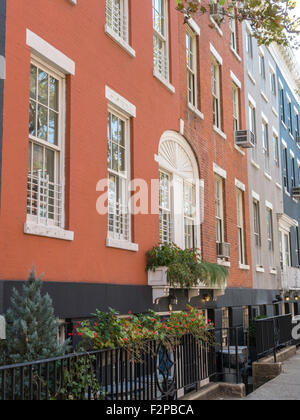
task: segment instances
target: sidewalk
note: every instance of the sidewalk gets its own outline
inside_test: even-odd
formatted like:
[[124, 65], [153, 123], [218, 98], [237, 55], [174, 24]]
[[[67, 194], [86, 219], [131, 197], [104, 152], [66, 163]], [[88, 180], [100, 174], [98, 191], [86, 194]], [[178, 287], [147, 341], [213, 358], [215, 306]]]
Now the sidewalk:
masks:
[[253, 393], [248, 396], [244, 400], [300, 400], [300, 352], [296, 352], [298, 354], [287, 361], [283, 363], [283, 373], [278, 377], [259, 388]]

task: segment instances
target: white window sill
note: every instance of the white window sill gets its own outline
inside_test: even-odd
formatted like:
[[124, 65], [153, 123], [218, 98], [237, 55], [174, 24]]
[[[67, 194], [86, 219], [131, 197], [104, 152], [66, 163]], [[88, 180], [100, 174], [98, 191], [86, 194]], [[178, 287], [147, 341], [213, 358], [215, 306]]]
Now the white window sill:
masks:
[[166, 80], [158, 73], [154, 70], [153, 72], [153, 76], [159, 80], [166, 88], [174, 94], [175, 92], [175, 88], [170, 82]]
[[274, 107], [272, 105], [272, 111], [274, 115], [278, 118], [279, 114], [278, 116], [278, 113]]
[[248, 265], [243, 264], [239, 263], [239, 269], [244, 270], [250, 271], [248, 270], [250, 270], [250, 266]]
[[276, 183], [276, 187], [280, 189], [281, 191], [282, 189], [282, 185], [278, 183]]
[[239, 62], [242, 62], [242, 60], [238, 53], [237, 54], [237, 50], [236, 52], [231, 46], [230, 48], [231, 52], [232, 52]]
[[265, 271], [263, 267], [261, 266], [256, 266], [256, 272], [265, 273]]
[[287, 127], [284, 121], [281, 120], [281, 122], [283, 126], [285, 129], [286, 131], [287, 129]]
[[138, 252], [139, 248], [138, 244], [133, 243], [125, 240], [116, 239], [108, 237], [107, 236], [106, 242], [106, 246], [109, 247], [114, 248], [131, 251], [134, 252]]
[[272, 268], [270, 268], [270, 274], [275, 275], [277, 275], [277, 270]]
[[242, 150], [241, 149], [241, 148], [235, 144], [234, 145], [235, 151], [236, 149], [238, 153], [239, 152], [242, 156], [244, 156], [247, 154]]
[[74, 239], [74, 232], [65, 230], [56, 226], [50, 226], [29, 222], [25, 222], [24, 227], [24, 233], [30, 235], [46, 237], [55, 239], [59, 239], [69, 241], [73, 241]]
[[188, 103], [188, 108], [192, 111], [200, 118], [203, 120], [204, 118], [203, 112], [202, 114], [197, 108], [195, 108], [192, 104]]
[[213, 130], [225, 140], [227, 139], [227, 137], [225, 133], [220, 129], [216, 126], [214, 124], [213, 126]]
[[252, 159], [251, 158], [251, 163], [255, 168], [259, 170], [260, 168], [259, 164], [258, 164]]
[[226, 261], [222, 259], [218, 258], [217, 260], [217, 264], [223, 266], [230, 268], [231, 267], [231, 263], [228, 261]]
[[132, 57], [136, 57], [136, 53], [134, 49], [122, 38], [118, 35], [107, 25], [105, 25], [105, 33], [113, 40], [122, 48]]

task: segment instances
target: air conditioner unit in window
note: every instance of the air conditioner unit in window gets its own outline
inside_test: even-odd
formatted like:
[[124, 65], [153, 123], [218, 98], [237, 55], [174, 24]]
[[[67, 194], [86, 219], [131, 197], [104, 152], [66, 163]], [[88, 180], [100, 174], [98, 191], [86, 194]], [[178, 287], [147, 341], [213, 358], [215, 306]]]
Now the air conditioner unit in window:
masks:
[[215, 3], [210, 5], [210, 15], [217, 23], [221, 23], [224, 19], [224, 8], [217, 3]]
[[255, 135], [249, 130], [238, 130], [236, 131], [235, 132], [235, 144], [240, 147], [245, 148], [254, 148], [255, 146]]
[[217, 254], [218, 258], [230, 258], [230, 244], [228, 243], [222, 242], [224, 243], [217, 243]]
[[295, 199], [300, 200], [300, 187], [293, 187], [292, 192], [292, 197]]

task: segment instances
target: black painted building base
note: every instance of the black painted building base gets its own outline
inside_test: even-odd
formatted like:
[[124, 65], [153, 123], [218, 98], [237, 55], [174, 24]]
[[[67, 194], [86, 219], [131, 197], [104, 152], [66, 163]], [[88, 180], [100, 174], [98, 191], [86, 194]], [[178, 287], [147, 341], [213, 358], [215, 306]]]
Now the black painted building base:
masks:
[[[48, 293], [53, 300], [55, 315], [61, 319], [77, 320], [90, 318], [95, 313], [96, 309], [107, 311], [110, 307], [116, 309], [122, 314], [126, 314], [130, 311], [137, 313], [147, 312], [148, 308], [160, 312], [169, 312], [169, 298], [162, 298], [157, 305], [152, 303], [152, 288], [147, 286], [138, 286], [103, 284], [85, 283], [50, 282], [44, 281], [42, 293]], [[189, 304], [208, 310], [209, 316], [215, 323], [217, 328], [222, 326], [222, 308], [230, 308], [230, 327], [238, 326], [243, 324], [243, 307], [248, 307], [258, 315], [264, 314], [268, 316], [274, 316], [274, 302], [279, 294], [279, 290], [266, 290], [234, 288], [227, 290], [224, 296], [218, 298], [217, 302], [202, 303], [201, 296], [193, 298]], [[0, 281], [0, 314], [6, 312], [9, 307], [13, 287], [22, 290], [23, 281]], [[178, 298], [178, 304], [173, 306], [173, 310], [183, 310], [189, 302], [184, 291], [175, 290], [175, 294]], [[278, 307], [279, 314], [281, 314], [281, 303]], [[299, 303], [297, 309], [300, 310]]]

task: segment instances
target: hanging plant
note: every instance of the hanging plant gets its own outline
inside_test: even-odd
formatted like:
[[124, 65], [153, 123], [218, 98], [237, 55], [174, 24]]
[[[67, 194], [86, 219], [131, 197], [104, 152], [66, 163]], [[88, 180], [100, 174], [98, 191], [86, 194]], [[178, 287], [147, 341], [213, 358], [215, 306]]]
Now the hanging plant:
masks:
[[172, 243], [168, 244], [162, 244], [153, 248], [147, 252], [147, 262], [146, 271], [155, 271], [159, 267], [168, 267], [167, 273], [169, 286], [187, 288], [196, 287], [200, 282], [209, 287], [219, 286], [221, 289], [225, 284], [228, 277], [228, 269], [225, 267], [215, 263], [210, 263], [202, 260], [200, 250], [195, 248], [183, 250], [175, 244]]

